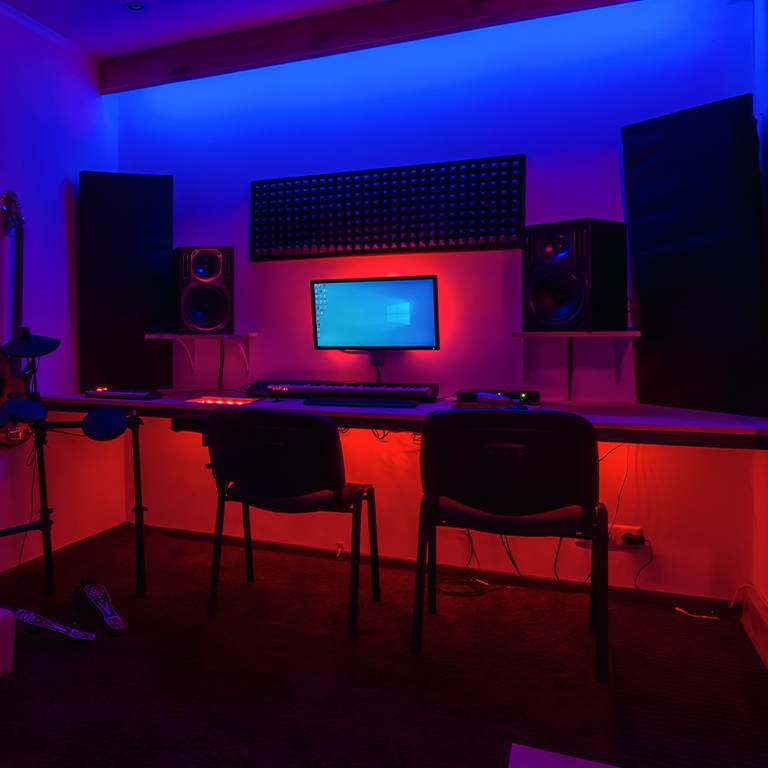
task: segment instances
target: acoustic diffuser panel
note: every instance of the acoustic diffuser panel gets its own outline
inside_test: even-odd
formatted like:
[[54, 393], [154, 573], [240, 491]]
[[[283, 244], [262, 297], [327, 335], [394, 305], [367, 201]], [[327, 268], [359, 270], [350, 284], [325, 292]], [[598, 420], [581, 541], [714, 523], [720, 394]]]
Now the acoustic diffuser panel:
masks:
[[513, 155], [471, 160], [320, 175], [253, 181], [251, 193], [251, 261], [285, 260], [311, 257], [389, 252], [478, 250], [520, 247], [520, 234], [524, 219], [525, 155]]

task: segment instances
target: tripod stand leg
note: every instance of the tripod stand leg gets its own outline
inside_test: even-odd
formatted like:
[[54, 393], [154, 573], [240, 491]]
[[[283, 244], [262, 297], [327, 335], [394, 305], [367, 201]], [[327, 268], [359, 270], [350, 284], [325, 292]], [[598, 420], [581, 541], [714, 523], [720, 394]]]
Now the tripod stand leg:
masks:
[[38, 469], [38, 479], [41, 508], [38, 512], [39, 516], [38, 524], [42, 537], [45, 584], [44, 593], [53, 595], [54, 587], [53, 553], [52, 546], [51, 531], [52, 521], [51, 516], [52, 510], [48, 507], [47, 490], [47, 481], [44, 452], [47, 430], [42, 422], [34, 425], [34, 439]]
[[132, 444], [134, 495], [135, 505], [132, 510], [135, 519], [136, 539], [136, 597], [144, 597], [147, 591], [146, 582], [146, 574], [144, 538], [144, 513], [147, 509], [142, 502], [141, 463], [140, 459], [139, 428], [143, 423], [135, 411], [132, 412], [128, 420], [129, 429], [131, 430]]

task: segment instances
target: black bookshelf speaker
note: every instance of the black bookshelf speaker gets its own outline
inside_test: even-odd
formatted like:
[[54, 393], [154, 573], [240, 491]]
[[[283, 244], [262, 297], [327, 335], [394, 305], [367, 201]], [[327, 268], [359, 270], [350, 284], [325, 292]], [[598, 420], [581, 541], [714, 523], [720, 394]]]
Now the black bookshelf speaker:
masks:
[[523, 297], [523, 331], [579, 331], [622, 330], [627, 328], [627, 228], [623, 222], [587, 218], [583, 219], [535, 225], [524, 228], [522, 275]]
[[146, 334], [167, 333], [174, 330], [173, 291], [171, 260], [173, 245], [173, 176], [84, 171], [79, 175], [76, 265], [77, 351], [79, 390], [83, 392], [101, 387], [135, 390], [150, 389], [169, 389], [173, 387], [173, 344], [171, 340], [145, 339]]
[[177, 301], [178, 332], [184, 334], [234, 334], [234, 249], [230, 247], [218, 247], [196, 246], [192, 247], [178, 247], [174, 249], [174, 272]]

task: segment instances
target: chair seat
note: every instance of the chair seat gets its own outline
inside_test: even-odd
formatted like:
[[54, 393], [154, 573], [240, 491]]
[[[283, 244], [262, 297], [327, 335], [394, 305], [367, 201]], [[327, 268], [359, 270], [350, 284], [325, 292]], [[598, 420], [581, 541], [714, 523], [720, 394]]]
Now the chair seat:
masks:
[[544, 537], [548, 536], [565, 537], [575, 537], [580, 535], [583, 521], [582, 508], [576, 504], [532, 515], [504, 515], [487, 513], [462, 504], [455, 500], [445, 497], [439, 497], [438, 508], [439, 519], [436, 524], [469, 529], [483, 532], [502, 535]]
[[341, 507], [336, 503], [333, 492], [329, 490], [325, 490], [310, 494], [294, 497], [279, 498], [263, 496], [249, 491], [233, 483], [228, 486], [226, 493], [227, 500], [245, 503], [256, 508], [279, 513], [302, 513], [322, 511], [351, 512], [355, 496], [361, 489], [368, 489], [369, 485], [357, 483], [346, 483], [341, 491]]

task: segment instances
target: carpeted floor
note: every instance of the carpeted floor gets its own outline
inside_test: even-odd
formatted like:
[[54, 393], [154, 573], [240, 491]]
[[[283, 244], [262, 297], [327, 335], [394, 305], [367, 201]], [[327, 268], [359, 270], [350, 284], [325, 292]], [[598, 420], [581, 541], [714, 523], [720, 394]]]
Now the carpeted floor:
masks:
[[[51, 632], [32, 634], [18, 622], [13, 671], [0, 680], [0, 762], [4, 768], [60, 766], [214, 766], [418, 768], [506, 768], [512, 742], [627, 768], [682, 766], [748, 768], [768, 765], [768, 675], [738, 621], [696, 620], [662, 606], [611, 599], [611, 683], [594, 682], [594, 639], [587, 631], [587, 595], [522, 587], [503, 588], [475, 597], [438, 596], [438, 615], [426, 615], [423, 654], [414, 657], [408, 647], [413, 574], [408, 569], [382, 569], [382, 603], [371, 603], [367, 569], [363, 570], [358, 641], [345, 640], [348, 560], [256, 550], [256, 585], [245, 584], [242, 549], [225, 546], [217, 617], [205, 615], [211, 545], [155, 532], [147, 537], [147, 598], [135, 598], [134, 534], [125, 525], [55, 552], [56, 594], [44, 595], [41, 562], [0, 575], [0, 604], [26, 608], [99, 635], [91, 644], [77, 644]], [[84, 576], [105, 585], [128, 630], [117, 637], [72, 606], [72, 594]]]

